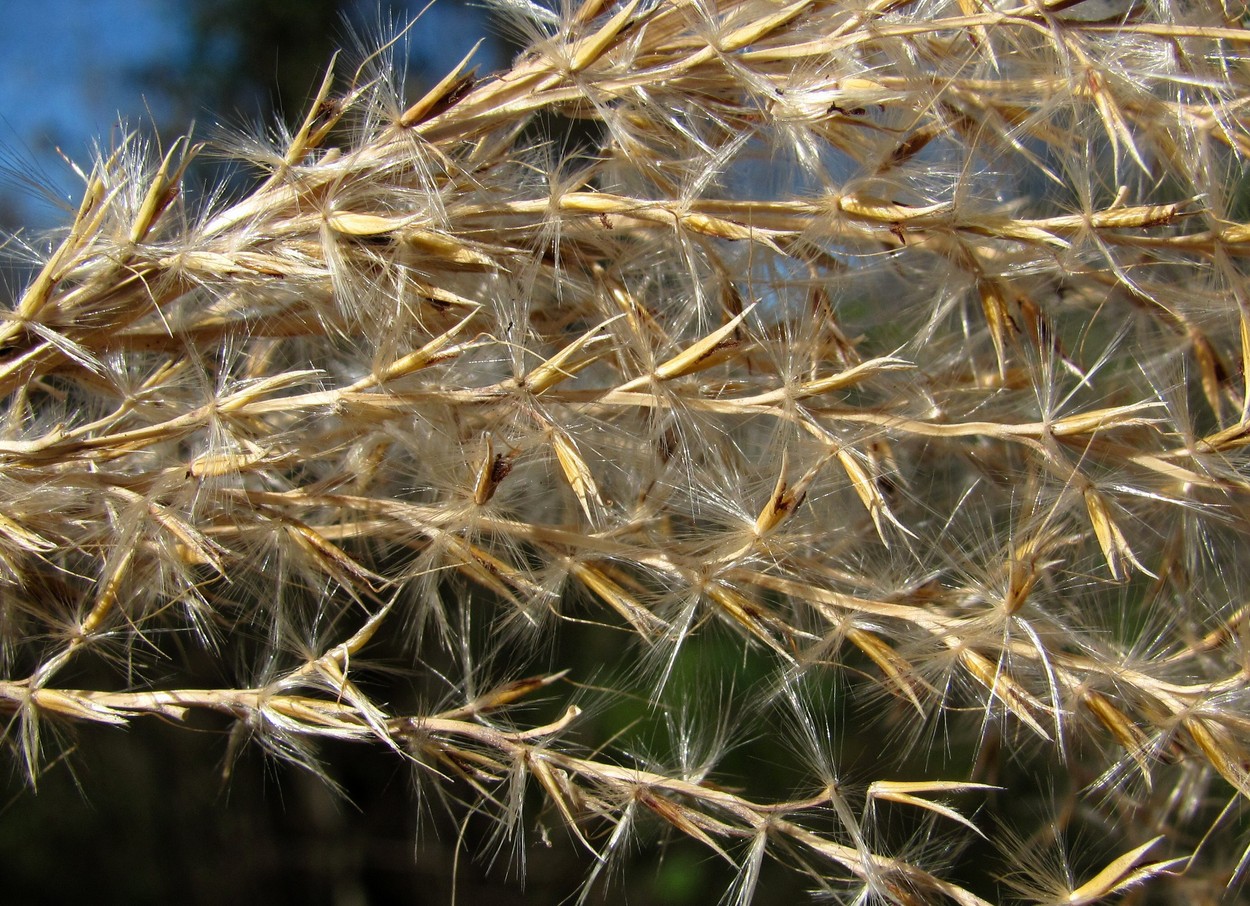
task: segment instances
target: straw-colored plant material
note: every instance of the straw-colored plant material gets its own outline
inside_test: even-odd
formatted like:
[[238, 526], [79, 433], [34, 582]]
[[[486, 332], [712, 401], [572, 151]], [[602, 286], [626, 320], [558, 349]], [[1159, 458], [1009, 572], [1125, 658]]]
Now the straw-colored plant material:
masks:
[[[319, 739], [383, 746], [466, 809], [493, 812], [503, 834], [531, 838], [526, 789], [585, 854], [585, 891], [604, 883], [644, 826], [693, 841], [731, 866], [727, 902], [749, 902], [772, 857], [819, 895], [848, 903], [1093, 902], [1147, 891], [1153, 903], [1235, 900], [1249, 855], [1250, 678], [1246, 608], [1250, 332], [1246, 9], [1232, 2], [976, 0], [589, 0], [554, 11], [522, 1], [504, 5], [529, 44], [507, 72], [479, 78], [462, 65], [415, 101], [397, 87], [383, 51], [357, 70], [336, 61], [302, 127], [284, 142], [236, 141], [261, 178], [244, 196], [196, 204], [180, 180], [197, 147], [182, 140], [163, 152], [131, 135], [85, 170], [82, 203], [0, 325], [0, 700], [11, 757], [34, 785], [55, 753], [49, 728], [214, 715], [278, 756], [316, 770]], [[584, 714], [593, 689], [614, 690], [684, 729], [655, 757]], [[671, 700], [688, 648], [705, 637], [735, 639], [741, 657], [707, 666], [748, 707]], [[732, 738], [791, 740], [785, 785], [719, 768]], [[450, 693], [404, 708], [370, 692], [380, 649], [419, 687], [458, 664]], [[217, 670], [171, 688], [151, 665], [193, 651]], [[597, 673], [547, 659], [596, 644]], [[534, 697], [546, 701], [547, 717], [516, 709]]]

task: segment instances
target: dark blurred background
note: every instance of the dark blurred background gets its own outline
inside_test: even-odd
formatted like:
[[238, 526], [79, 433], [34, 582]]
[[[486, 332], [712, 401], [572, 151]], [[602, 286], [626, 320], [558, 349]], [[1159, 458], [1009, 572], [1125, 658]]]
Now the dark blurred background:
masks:
[[109, 147], [118, 123], [170, 140], [184, 133], [194, 121], [197, 138], [211, 138], [221, 129], [255, 128], [278, 117], [298, 122], [335, 49], [376, 45], [420, 15], [419, 23], [397, 45], [397, 59], [407, 66], [411, 92], [439, 78], [483, 38], [476, 60], [484, 73], [502, 67], [514, 52], [498, 19], [482, 5], [459, 0], [429, 0], [31, 0], [8, 0], [0, 5], [0, 228], [6, 232], [38, 230], [65, 224], [82, 185], [61, 155], [88, 169], [94, 141]]

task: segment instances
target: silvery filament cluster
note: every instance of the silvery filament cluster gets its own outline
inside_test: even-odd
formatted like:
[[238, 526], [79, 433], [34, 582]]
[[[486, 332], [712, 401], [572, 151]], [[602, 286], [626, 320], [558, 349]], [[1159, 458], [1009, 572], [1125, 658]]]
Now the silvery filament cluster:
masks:
[[[750, 902], [763, 871], [798, 872], [814, 894], [847, 903], [1093, 903], [1123, 895], [1194, 904], [1235, 897], [1250, 850], [1250, 604], [1247, 597], [1250, 411], [1249, 204], [1250, 36], [1240, 4], [1154, 0], [589, 0], [558, 9], [505, 4], [527, 47], [505, 73], [481, 76], [464, 65], [423, 91], [399, 84], [385, 47], [359, 64], [336, 59], [298, 131], [226, 142], [259, 176], [251, 190], [191, 199], [181, 183], [198, 144], [120, 140], [85, 167], [77, 217], [38, 252], [40, 270], [0, 320], [0, 706], [11, 763], [34, 784], [76, 725], [164, 720], [221, 730], [223, 758], [250, 744], [316, 772], [325, 746], [384, 746], [457, 815], [490, 814], [500, 840], [531, 841], [539, 824], [583, 854], [582, 895], [600, 891], [639, 840], [692, 841], [728, 868], [727, 903]], [[721, 766], [728, 752], [772, 735], [796, 755], [779, 792], [766, 764], [740, 774]], [[640, 703], [640, 720], [667, 730], [641, 743], [603, 717], [618, 699]], [[703, 664], [702, 687], [686, 681], [703, 638], [726, 640], [739, 655]]]

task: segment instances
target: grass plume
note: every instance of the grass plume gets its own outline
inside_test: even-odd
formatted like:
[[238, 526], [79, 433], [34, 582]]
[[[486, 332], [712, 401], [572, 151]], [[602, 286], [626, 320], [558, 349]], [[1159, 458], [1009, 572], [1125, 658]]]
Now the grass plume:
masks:
[[[1250, 632], [1246, 596], [1250, 345], [1246, 12], [1237, 2], [934, 0], [589, 0], [554, 11], [525, 2], [505, 5], [529, 45], [506, 72], [480, 77], [461, 66], [415, 100], [396, 85], [386, 52], [331, 69], [296, 134], [233, 145], [260, 175], [250, 192], [193, 205], [181, 190], [193, 143], [158, 150], [129, 135], [84, 170], [82, 202], [0, 324], [0, 706], [12, 759], [34, 784], [49, 759], [49, 727], [209, 718], [280, 757], [319, 772], [318, 745], [335, 740], [387, 748], [457, 809], [491, 813], [503, 840], [527, 840], [534, 802], [585, 852], [586, 897], [645, 825], [692, 840], [731, 867], [726, 902], [749, 903], [769, 856], [839, 903], [1093, 903], [1124, 895], [1189, 904], [1233, 896], [1250, 852], [1243, 807], [1250, 794]], [[721, 769], [736, 745], [777, 732], [792, 742], [791, 795]], [[623, 738], [595, 719], [595, 683], [651, 705], [664, 741]], [[685, 665], [704, 636], [733, 638], [760, 674], [720, 663], [692, 694]], [[401, 709], [373, 689], [398, 663], [414, 684], [447, 676], [445, 692]], [[559, 662], [579, 640], [609, 634], [612, 662], [596, 678]], [[850, 737], [873, 752], [848, 773]], [[159, 679], [170, 661], [190, 675], [173, 687]]]

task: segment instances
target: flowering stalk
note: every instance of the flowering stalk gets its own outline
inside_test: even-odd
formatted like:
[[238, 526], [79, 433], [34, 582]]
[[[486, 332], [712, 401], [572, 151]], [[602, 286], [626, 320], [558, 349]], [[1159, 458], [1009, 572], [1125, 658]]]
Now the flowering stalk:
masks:
[[[732, 901], [749, 902], [768, 853], [846, 901], [986, 903], [985, 897], [1088, 904], [1144, 886], [1181, 903], [1219, 894], [1247, 862], [1245, 833], [1216, 836], [1250, 795], [1246, 604], [1250, 319], [1242, 262], [1250, 245], [1240, 181], [1247, 138], [1244, 10], [1227, 3], [746, 0], [591, 0], [561, 12], [510, 4], [529, 45], [508, 71], [482, 80], [461, 67], [410, 103], [381, 55], [324, 83], [300, 130], [277, 143], [237, 143], [263, 176], [245, 197], [188, 206], [180, 179], [198, 148], [183, 141], [157, 156], [133, 136], [95, 161], [77, 214], [1, 326], [0, 710], [11, 716], [6, 737], [33, 784], [40, 772], [44, 723], [222, 714], [274, 752], [314, 768], [318, 738], [384, 744], [520, 835], [522, 790], [536, 789], [589, 854], [589, 886], [648, 815], [733, 864]], [[578, 707], [531, 728], [508, 716], [520, 699], [570, 689], [563, 673], [475, 689], [517, 638], [553, 642], [592, 620], [633, 635], [642, 665], [613, 679], [661, 710], [688, 641], [720, 625], [771, 659], [772, 680], [753, 713], [809, 741], [809, 796], [770, 803], [712, 782], [724, 745], [694, 765], [674, 742], [676, 768], [578, 737]], [[1010, 798], [1029, 782], [1014, 758], [1053, 765], [1109, 845], [1089, 870], [1020, 860]], [[853, 795], [819, 753], [831, 675], [857, 706], [889, 699], [891, 718], [842, 730], [888, 738], [866, 791]], [[385, 639], [419, 674], [450, 650], [465, 666], [457, 699], [408, 714], [368, 694], [371, 654]], [[135, 652], [203, 647], [236, 685], [148, 686]], [[877, 821], [889, 804], [941, 829], [945, 851], [892, 841]], [[970, 757], [922, 780], [907, 780], [941, 724]], [[538, 116], [585, 125], [591, 148], [535, 140]], [[981, 875], [954, 855], [984, 835], [1008, 857]], [[84, 690], [64, 681], [83, 661], [111, 670], [115, 685]], [[987, 801], [973, 819], [934, 796], [972, 793]], [[468, 613], [486, 601], [492, 612], [489, 642], [470, 631]], [[1060, 841], [1078, 819], [1055, 803], [1051, 834]]]

